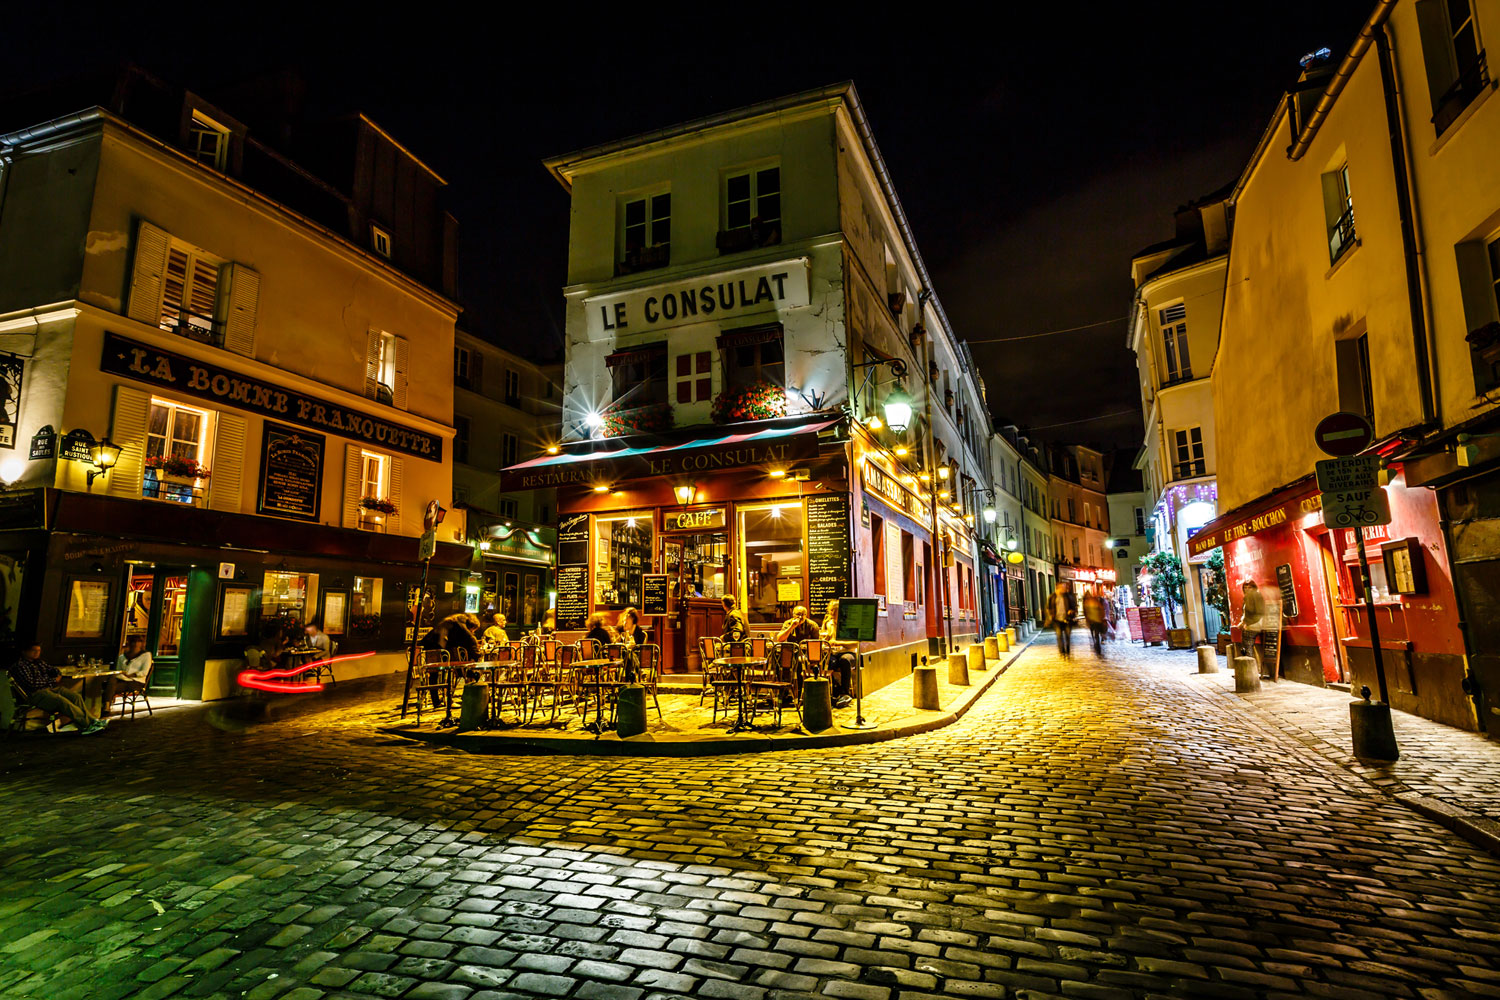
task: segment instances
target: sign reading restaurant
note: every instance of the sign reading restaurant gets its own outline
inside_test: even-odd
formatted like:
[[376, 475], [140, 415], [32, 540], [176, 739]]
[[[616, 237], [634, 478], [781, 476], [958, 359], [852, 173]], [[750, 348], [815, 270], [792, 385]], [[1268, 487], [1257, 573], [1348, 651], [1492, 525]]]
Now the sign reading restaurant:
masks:
[[249, 376], [141, 343], [111, 332], [105, 332], [101, 364], [102, 371], [199, 398], [338, 435], [432, 461], [442, 460], [442, 438], [313, 398]]
[[736, 318], [747, 315], [808, 305], [808, 259], [800, 258], [584, 299], [588, 338], [594, 340], [693, 323]]

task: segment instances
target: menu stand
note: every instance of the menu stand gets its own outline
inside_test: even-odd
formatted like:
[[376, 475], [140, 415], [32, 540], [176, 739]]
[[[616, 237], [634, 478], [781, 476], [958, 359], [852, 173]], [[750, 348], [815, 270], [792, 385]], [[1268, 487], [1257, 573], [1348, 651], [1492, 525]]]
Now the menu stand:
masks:
[[856, 664], [856, 672], [854, 677], [856, 697], [856, 718], [854, 722], [843, 726], [843, 728], [865, 730], [877, 728], [877, 723], [867, 722], [863, 716], [862, 711], [863, 671], [863, 651], [857, 653]]

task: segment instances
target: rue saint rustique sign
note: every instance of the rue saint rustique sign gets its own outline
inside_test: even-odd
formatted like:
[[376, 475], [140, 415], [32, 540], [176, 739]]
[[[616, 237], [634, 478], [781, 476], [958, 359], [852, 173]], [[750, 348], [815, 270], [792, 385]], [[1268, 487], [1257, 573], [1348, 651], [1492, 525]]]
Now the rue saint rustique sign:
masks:
[[412, 429], [332, 403], [326, 402], [220, 367], [137, 342], [114, 333], [105, 332], [101, 363], [102, 371], [298, 425], [335, 434], [427, 460], [442, 461], [442, 441], [440, 436]]
[[818, 456], [817, 433], [804, 433], [768, 441], [687, 447], [613, 457], [610, 452], [599, 452], [587, 457], [538, 466], [502, 470], [502, 491], [527, 490], [574, 485], [609, 485], [622, 480], [652, 477], [664, 477], [725, 471], [756, 466], [784, 466], [789, 463]]

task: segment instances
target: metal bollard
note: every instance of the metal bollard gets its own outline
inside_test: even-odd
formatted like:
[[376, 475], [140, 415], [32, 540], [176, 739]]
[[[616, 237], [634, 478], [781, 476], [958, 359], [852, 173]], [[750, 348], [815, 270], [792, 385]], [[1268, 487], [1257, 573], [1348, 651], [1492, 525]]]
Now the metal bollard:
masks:
[[833, 724], [831, 700], [831, 680], [825, 676], [804, 679], [802, 689], [802, 717], [804, 727], [810, 732], [818, 732], [831, 728]]
[[1235, 676], [1235, 689], [1237, 693], [1246, 693], [1258, 691], [1262, 688], [1258, 661], [1252, 657], [1236, 657], [1233, 661]]
[[616, 728], [618, 735], [622, 738], [628, 738], [645, 733], [647, 729], [647, 719], [643, 686], [636, 684], [619, 687], [618, 694]]
[[483, 682], [465, 685], [462, 691], [458, 730], [465, 731], [479, 728], [486, 720], [489, 698], [489, 685]]
[[1367, 685], [1361, 691], [1364, 701], [1350, 701], [1351, 733], [1355, 757], [1379, 761], [1396, 761], [1400, 756], [1393, 728], [1390, 705], [1382, 703], [1371, 703], [1370, 690]]
[[1211, 646], [1198, 646], [1197, 654], [1198, 660], [1198, 674], [1212, 674], [1220, 672], [1217, 651]]
[[913, 708], [935, 710], [940, 708], [936, 667], [929, 665], [924, 665], [913, 669]]

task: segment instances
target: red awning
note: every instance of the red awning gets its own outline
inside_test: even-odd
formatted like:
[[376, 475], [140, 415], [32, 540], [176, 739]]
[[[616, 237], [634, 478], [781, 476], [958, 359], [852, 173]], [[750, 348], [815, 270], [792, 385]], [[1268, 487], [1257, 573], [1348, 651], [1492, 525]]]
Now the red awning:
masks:
[[1318, 492], [1314, 478], [1307, 476], [1258, 499], [1221, 515], [1205, 525], [1190, 537], [1188, 544], [1190, 555], [1197, 556], [1244, 537], [1277, 527], [1297, 519], [1305, 512], [1303, 503]]
[[639, 348], [617, 351], [609, 355], [605, 359], [606, 366], [611, 368], [621, 365], [648, 361], [657, 355], [665, 353], [667, 348], [665, 343], [660, 343]]
[[722, 349], [729, 349], [782, 340], [784, 335], [782, 325], [777, 323], [726, 331], [716, 339], [716, 346]]

